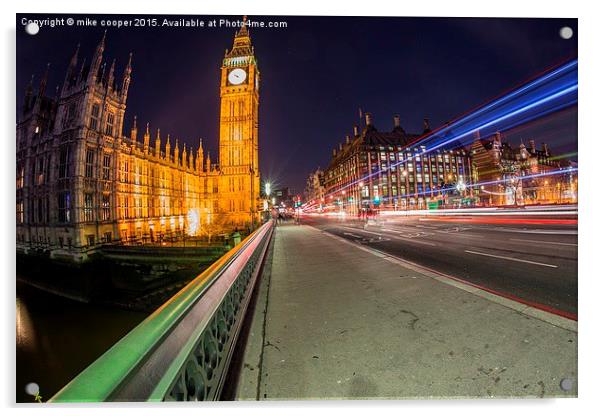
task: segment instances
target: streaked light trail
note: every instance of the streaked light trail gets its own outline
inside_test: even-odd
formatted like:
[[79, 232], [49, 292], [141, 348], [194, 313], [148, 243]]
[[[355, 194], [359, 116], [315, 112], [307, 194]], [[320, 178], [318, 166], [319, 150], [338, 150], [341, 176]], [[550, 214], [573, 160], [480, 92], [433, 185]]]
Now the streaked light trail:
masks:
[[[522, 180], [549, 177], [557, 175], [564, 175], [578, 172], [578, 168], [569, 168], [565, 169], [562, 169], [517, 177], [517, 179]], [[509, 179], [499, 179], [499, 180], [476, 182], [477, 183], [465, 183], [466, 188], [474, 188], [486, 185], [491, 185], [507, 183]], [[405, 197], [417, 197], [433, 193], [431, 192], [449, 191], [449, 189], [440, 189], [442, 190], [427, 191], [402, 194], [396, 196], [396, 198]], [[310, 210], [318, 204], [308, 204], [304, 209]], [[339, 206], [351, 205], [351, 202], [340, 201]], [[391, 199], [394, 197], [380, 197], [381, 200], [386, 201]]]
[[[462, 146], [473, 140], [473, 134], [478, 133], [485, 137], [495, 133], [504, 131], [575, 104], [577, 100], [578, 85], [577, 72], [578, 67], [577, 60], [573, 60], [524, 85], [517, 89], [434, 131], [411, 144], [407, 148], [424, 148], [421, 152], [391, 164], [389, 170], [417, 157], [442, 148], [455, 142], [458, 146]], [[330, 196], [368, 179], [383, 172], [383, 169], [379, 169], [325, 195]]]

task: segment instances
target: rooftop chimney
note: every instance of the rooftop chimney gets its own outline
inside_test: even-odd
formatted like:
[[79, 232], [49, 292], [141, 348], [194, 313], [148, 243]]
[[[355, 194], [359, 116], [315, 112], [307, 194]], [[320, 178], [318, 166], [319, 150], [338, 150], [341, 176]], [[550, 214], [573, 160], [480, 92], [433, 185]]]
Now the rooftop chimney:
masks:
[[339, 151], [342, 151], [343, 146], [342, 143], [339, 143]]
[[394, 121], [394, 126], [395, 128], [399, 128], [400, 126], [400, 116], [398, 115], [394, 115], [393, 119]]
[[346, 135], [346, 144], [349, 144], [350, 142], [350, 136], [348, 135]]

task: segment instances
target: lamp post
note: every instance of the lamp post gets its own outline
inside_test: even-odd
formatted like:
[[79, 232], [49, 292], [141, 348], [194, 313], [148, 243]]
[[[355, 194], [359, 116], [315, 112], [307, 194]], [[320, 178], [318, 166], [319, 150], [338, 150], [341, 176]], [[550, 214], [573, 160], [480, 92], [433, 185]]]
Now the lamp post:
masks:
[[[263, 204], [267, 219], [269, 219], [271, 215], [271, 211], [269, 207], [270, 198], [271, 190], [271, 183], [269, 182], [265, 182], [264, 187], [264, 191], [265, 195], [264, 204]], [[272, 206], [273, 206], [275, 202], [275, 198], [272, 198]]]
[[361, 181], [358, 183], [357, 192], [354, 194], [356, 195], [355, 204], [355, 208], [357, 212], [357, 216], [361, 217], [363, 213], [362, 210], [363, 210], [362, 206], [363, 192], [364, 183], [365, 182]]
[[[519, 206], [519, 196], [520, 195], [522, 200], [522, 195], [521, 179], [515, 174], [513, 174], [510, 178], [509, 182], [510, 184], [510, 189], [512, 193], [513, 197], [513, 205], [515, 206]], [[521, 193], [519, 194], [519, 190]]]
[[460, 207], [466, 195], [466, 193], [465, 192], [467, 188], [466, 184], [465, 184], [462, 176], [460, 176], [457, 183], [456, 184], [456, 189], [460, 195], [461, 199], [460, 200]]

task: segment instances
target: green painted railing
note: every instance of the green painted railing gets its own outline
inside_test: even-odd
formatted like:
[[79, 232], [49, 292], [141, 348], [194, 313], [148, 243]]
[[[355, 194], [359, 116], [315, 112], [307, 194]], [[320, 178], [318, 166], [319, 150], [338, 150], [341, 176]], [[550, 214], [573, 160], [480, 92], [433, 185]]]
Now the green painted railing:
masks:
[[253, 287], [272, 235], [273, 225], [272, 220], [258, 229], [217, 261], [148, 317], [57, 393], [49, 402], [152, 401], [215, 400], [219, 398], [230, 360]]

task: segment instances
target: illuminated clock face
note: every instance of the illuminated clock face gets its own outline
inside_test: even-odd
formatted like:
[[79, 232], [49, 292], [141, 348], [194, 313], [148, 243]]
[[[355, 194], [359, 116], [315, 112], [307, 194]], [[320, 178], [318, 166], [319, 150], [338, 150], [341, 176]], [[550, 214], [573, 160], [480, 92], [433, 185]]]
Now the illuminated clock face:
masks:
[[236, 85], [238, 85], [242, 83], [246, 80], [247, 76], [247, 75], [246, 71], [240, 68], [236, 68], [229, 72], [228, 76], [228, 80], [231, 84]]

